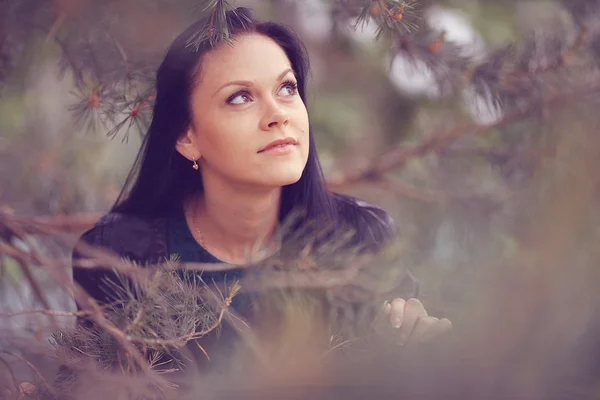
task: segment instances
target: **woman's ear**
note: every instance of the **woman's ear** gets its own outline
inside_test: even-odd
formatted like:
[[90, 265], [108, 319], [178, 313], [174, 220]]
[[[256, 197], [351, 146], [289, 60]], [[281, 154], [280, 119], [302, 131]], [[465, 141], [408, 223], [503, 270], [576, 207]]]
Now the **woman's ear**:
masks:
[[190, 125], [178, 138], [176, 144], [176, 150], [182, 155], [186, 158], [191, 161], [197, 161], [201, 157], [201, 153], [196, 144], [194, 132], [192, 127]]

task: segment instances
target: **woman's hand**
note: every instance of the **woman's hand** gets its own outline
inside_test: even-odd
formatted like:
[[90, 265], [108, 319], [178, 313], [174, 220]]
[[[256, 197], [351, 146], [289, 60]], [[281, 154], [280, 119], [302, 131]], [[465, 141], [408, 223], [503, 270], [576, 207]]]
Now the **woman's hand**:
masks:
[[384, 309], [384, 313], [388, 318], [392, 326], [398, 330], [398, 344], [403, 345], [407, 343], [422, 343], [449, 331], [452, 326], [451, 322], [445, 318], [439, 319], [428, 315], [421, 301], [415, 298], [411, 298], [406, 301], [400, 298], [396, 298], [390, 302], [386, 302]]

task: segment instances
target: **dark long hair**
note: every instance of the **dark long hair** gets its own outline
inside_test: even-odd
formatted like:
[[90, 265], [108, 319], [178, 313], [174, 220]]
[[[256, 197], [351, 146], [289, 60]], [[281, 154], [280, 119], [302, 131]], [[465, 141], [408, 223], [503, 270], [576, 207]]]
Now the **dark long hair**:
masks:
[[[120, 194], [111, 211], [147, 218], [164, 217], [177, 209], [189, 194], [203, 192], [201, 176], [191, 167], [190, 161], [176, 151], [176, 140], [191, 124], [191, 111], [190, 98], [202, 61], [202, 56], [215, 47], [207, 40], [190, 47], [190, 39], [206, 28], [207, 18], [193, 24], [174, 40], [157, 72], [156, 83], [156, 95], [152, 121], [132, 169]], [[332, 193], [327, 189], [324, 177], [318, 158], [313, 134], [309, 129], [309, 153], [307, 163], [299, 181], [283, 187], [278, 220], [282, 222], [293, 212], [297, 211], [303, 215], [303, 221], [338, 222], [343, 220], [353, 226], [360, 236], [364, 236], [375, 229], [374, 240], [379, 241], [391, 231], [384, 223], [390, 219], [383, 211], [372, 207], [366, 212], [348, 197]], [[280, 23], [256, 21], [249, 9], [241, 7], [226, 13], [226, 24], [232, 38], [240, 34], [255, 33], [265, 35], [279, 44], [286, 54], [296, 75], [299, 95], [306, 105], [306, 88], [309, 65], [306, 49], [294, 32]]]
[[[174, 40], [157, 72], [156, 83], [156, 96], [152, 121], [138, 156], [112, 211], [147, 217], [159, 217], [167, 215], [181, 205], [186, 195], [203, 191], [202, 181], [198, 173], [192, 169], [189, 161], [175, 150], [176, 142], [191, 122], [191, 112], [190, 97], [198, 72], [201, 68], [202, 56], [213, 48], [208, 40], [190, 47], [190, 38], [202, 30], [207, 21], [200, 20], [188, 28]], [[327, 189], [316, 151], [313, 135], [309, 132], [309, 153], [307, 163], [300, 179], [296, 183], [283, 187], [280, 208], [280, 220], [284, 219], [293, 209], [302, 208], [310, 218], [335, 218], [336, 210], [332, 196]], [[296, 74], [299, 95], [306, 105], [306, 79], [309, 67], [305, 48], [296, 35], [289, 29], [277, 23], [256, 21], [248, 8], [240, 8], [226, 13], [227, 27], [232, 36], [248, 33], [257, 33], [267, 36], [279, 44], [285, 52]]]

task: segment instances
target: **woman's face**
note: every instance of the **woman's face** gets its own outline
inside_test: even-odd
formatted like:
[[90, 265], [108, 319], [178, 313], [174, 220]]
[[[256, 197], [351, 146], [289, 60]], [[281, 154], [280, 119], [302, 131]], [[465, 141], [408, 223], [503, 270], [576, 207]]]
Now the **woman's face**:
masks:
[[[178, 140], [177, 150], [191, 160], [198, 159], [203, 180], [223, 180], [231, 184], [271, 187], [287, 185], [298, 181], [307, 162], [309, 138], [309, 126], [307, 110], [296, 89], [296, 79], [289, 60], [281, 47], [270, 38], [257, 34], [249, 34], [235, 37], [233, 45], [223, 44], [203, 57], [196, 85], [191, 94], [192, 123], [187, 132]], [[268, 148], [274, 141], [284, 141], [278, 146]]]

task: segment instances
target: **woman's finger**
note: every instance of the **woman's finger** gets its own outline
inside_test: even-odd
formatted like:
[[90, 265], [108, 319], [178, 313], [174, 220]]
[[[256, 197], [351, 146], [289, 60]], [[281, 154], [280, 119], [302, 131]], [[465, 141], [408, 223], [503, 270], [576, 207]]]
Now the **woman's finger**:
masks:
[[428, 329], [424, 329], [423, 333], [415, 339], [420, 343], [426, 342], [435, 338], [450, 331], [452, 327], [452, 323], [447, 318], [443, 318], [438, 320], [434, 323], [429, 326]]
[[432, 337], [436, 335], [431, 333], [436, 330], [436, 327], [439, 323], [439, 319], [435, 317], [431, 316], [425, 316], [417, 320], [415, 327], [413, 331], [410, 335], [409, 340], [412, 343], [418, 342], [419, 343], [426, 340], [425, 337]]
[[389, 316], [391, 325], [395, 328], [400, 328], [403, 323], [404, 317], [404, 312], [406, 303], [405, 299], [397, 298], [390, 303], [390, 311]]
[[382, 308], [384, 315], [389, 316], [391, 312], [392, 307], [391, 306], [391, 302], [387, 301], [385, 301]]
[[399, 337], [398, 341], [400, 345], [404, 345], [413, 331], [416, 325], [417, 320], [420, 318], [426, 317], [427, 313], [423, 305], [419, 300], [415, 298], [410, 298], [406, 303], [404, 308], [403, 319], [398, 333]]

